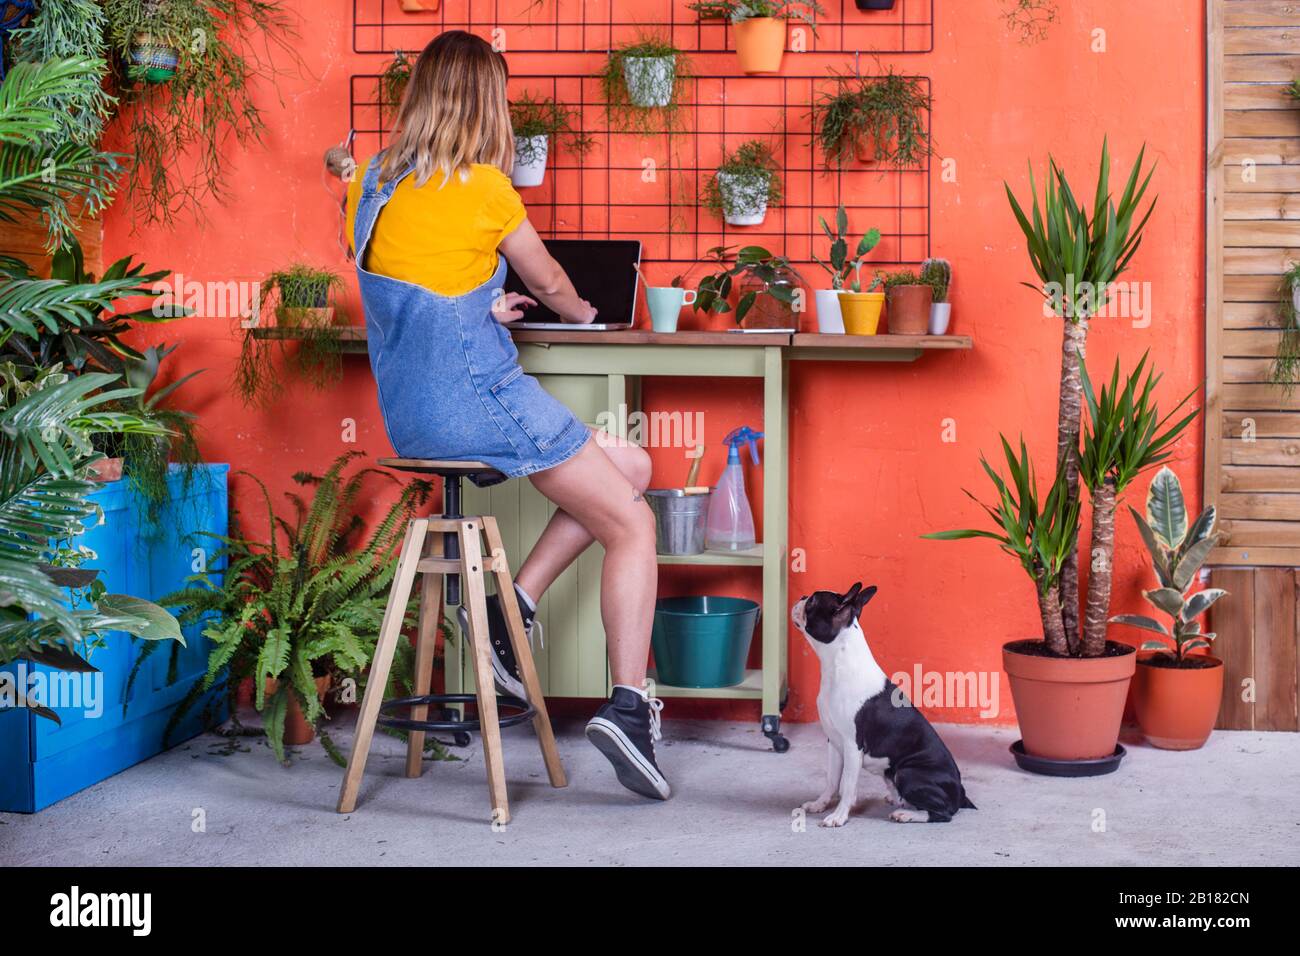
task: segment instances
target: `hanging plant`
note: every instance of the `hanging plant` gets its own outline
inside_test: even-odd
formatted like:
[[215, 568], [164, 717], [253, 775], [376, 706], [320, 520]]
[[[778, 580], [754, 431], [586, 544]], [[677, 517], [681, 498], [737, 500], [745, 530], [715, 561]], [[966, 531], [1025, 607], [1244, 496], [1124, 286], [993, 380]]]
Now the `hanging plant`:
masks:
[[594, 140], [574, 127], [578, 114], [548, 98], [536, 99], [528, 92], [510, 103], [510, 114], [515, 143], [515, 158], [511, 175], [512, 183], [518, 187], [535, 187], [543, 182], [551, 140], [564, 136], [568, 148], [581, 155], [594, 144]]
[[1010, 30], [1022, 44], [1031, 45], [1047, 39], [1049, 25], [1056, 22], [1059, 13], [1056, 0], [1002, 0], [1005, 9], [1001, 15]]
[[600, 78], [602, 93], [610, 126], [617, 131], [644, 133], [677, 130], [680, 126], [681, 102], [690, 68], [688, 58], [667, 39], [651, 35], [644, 35], [636, 41], [610, 52]]
[[404, 51], [398, 50], [379, 78], [379, 105], [395, 110], [399, 107], [412, 73], [413, 63]]
[[714, 176], [708, 179], [705, 186], [704, 203], [713, 213], [722, 217], [728, 225], [738, 226], [757, 225], [763, 222], [768, 207], [779, 203], [782, 197], [782, 183], [778, 172], [779, 168], [770, 146], [759, 140], [751, 140], [740, 145], [734, 153], [725, 155]]
[[[293, 20], [279, 0], [104, 0], [109, 42], [118, 57], [118, 81], [123, 99], [117, 118], [135, 159], [126, 182], [138, 225], [172, 224], [180, 213], [199, 216], [209, 200], [225, 201], [231, 143], [245, 146], [260, 143], [266, 126], [254, 92], [259, 80], [274, 80], [284, 71], [272, 63], [272, 53], [298, 58], [290, 40], [297, 36]], [[194, 162], [177, 163], [178, 156], [193, 157]]]
[[813, 0], [699, 0], [688, 5], [699, 21], [722, 20], [729, 22], [735, 33], [738, 59], [741, 70], [747, 74], [779, 73], [785, 49], [788, 20], [804, 21], [816, 34], [816, 16], [825, 14], [825, 10]]
[[821, 149], [827, 166], [844, 167], [853, 161], [899, 168], [917, 168], [932, 151], [926, 120], [932, 102], [918, 78], [897, 73], [890, 66], [879, 76], [865, 77], [859, 74], [837, 75], [834, 91], [824, 91], [813, 105], [814, 136]]
[[1282, 332], [1270, 373], [1270, 380], [1283, 388], [1288, 396], [1300, 380], [1300, 323], [1297, 318], [1300, 313], [1300, 262], [1295, 262], [1282, 277], [1279, 286], [1279, 324]]

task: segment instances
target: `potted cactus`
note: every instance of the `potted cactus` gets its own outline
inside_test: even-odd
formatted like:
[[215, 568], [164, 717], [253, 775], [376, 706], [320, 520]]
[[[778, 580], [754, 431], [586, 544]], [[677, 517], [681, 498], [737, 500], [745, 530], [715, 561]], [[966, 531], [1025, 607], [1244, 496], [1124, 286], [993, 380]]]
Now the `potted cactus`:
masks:
[[721, 216], [728, 225], [737, 226], [759, 225], [764, 221], [768, 206], [778, 204], [782, 195], [782, 185], [777, 164], [770, 146], [759, 140], [751, 140], [742, 144], [732, 153], [725, 155], [714, 176], [706, 182], [704, 202], [711, 211]]
[[1146, 615], [1123, 614], [1112, 617], [1110, 622], [1128, 625], [1160, 636], [1143, 642], [1139, 650], [1155, 652], [1138, 660], [1133, 695], [1136, 716], [1145, 736], [1155, 747], [1178, 750], [1197, 749], [1205, 744], [1217, 719], [1223, 688], [1223, 661], [1206, 653], [1217, 635], [1203, 632], [1199, 617], [1228, 592], [1215, 588], [1195, 590], [1200, 569], [1221, 537], [1215, 531], [1216, 510], [1212, 505], [1189, 523], [1181, 485], [1172, 471], [1166, 466], [1155, 475], [1147, 492], [1145, 516], [1129, 508], [1151, 557], [1159, 587], [1143, 592], [1147, 602], [1171, 619], [1169, 627]]
[[932, 258], [924, 260], [919, 278], [933, 289], [933, 300], [930, 310], [928, 332], [932, 335], [944, 335], [948, 332], [951, 316], [951, 304], [949, 300], [952, 276], [951, 264], [946, 259]]
[[[842, 205], [837, 208], [835, 230], [831, 228], [824, 217], [819, 216], [820, 226], [831, 243], [827, 262], [814, 255], [814, 261], [831, 276], [831, 289], [819, 289], [815, 292], [819, 331], [823, 333], [845, 333], [845, 328], [840, 299], [848, 281], [851, 292], [860, 293], [860, 271], [865, 258], [879, 243], [881, 236], [879, 229], [872, 228], [856, 244], [854, 257], [849, 257], [848, 218], [846, 208]], [[876, 319], [880, 315], [877, 308]]]

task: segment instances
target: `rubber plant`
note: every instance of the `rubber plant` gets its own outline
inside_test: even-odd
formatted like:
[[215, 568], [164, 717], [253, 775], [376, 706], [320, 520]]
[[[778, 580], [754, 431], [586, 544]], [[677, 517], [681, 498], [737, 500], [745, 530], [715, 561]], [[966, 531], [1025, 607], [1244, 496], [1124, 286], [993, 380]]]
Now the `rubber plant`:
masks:
[[[347, 677], [358, 681], [372, 658], [406, 524], [428, 500], [432, 486], [421, 480], [406, 482], [386, 471], [365, 467], [349, 470], [361, 453], [352, 451], [339, 457], [322, 476], [303, 471], [292, 476], [301, 491], [287, 492], [289, 514], [277, 514], [265, 485], [253, 475], [239, 473], [256, 486], [265, 504], [266, 536], [251, 537], [236, 515], [229, 536], [212, 536], [218, 547], [208, 572], [190, 577], [186, 587], [162, 598], [163, 605], [176, 609], [181, 625], [205, 623], [204, 635], [213, 642], [205, 675], [193, 684], [168, 723], [167, 734], [210, 688], [225, 689], [233, 716], [240, 683], [252, 679], [255, 707], [264, 717], [263, 735], [279, 760], [285, 762], [284, 729], [290, 706], [297, 706], [308, 723], [315, 725], [326, 715], [316, 681], [327, 677], [333, 686]], [[384, 482], [400, 491], [367, 533], [364, 515]], [[327, 734], [321, 733], [322, 744], [337, 763], [346, 762]]]

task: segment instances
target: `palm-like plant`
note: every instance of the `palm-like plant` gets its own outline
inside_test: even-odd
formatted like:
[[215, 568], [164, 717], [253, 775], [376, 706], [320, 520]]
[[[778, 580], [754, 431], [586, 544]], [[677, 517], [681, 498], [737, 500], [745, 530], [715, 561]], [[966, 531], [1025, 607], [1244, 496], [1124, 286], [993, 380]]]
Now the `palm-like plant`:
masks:
[[1185, 502], [1178, 479], [1166, 466], [1156, 474], [1148, 490], [1145, 518], [1134, 509], [1129, 509], [1152, 558], [1159, 586], [1143, 593], [1150, 603], [1171, 618], [1170, 628], [1145, 615], [1116, 615], [1110, 621], [1132, 626], [1161, 635], [1161, 639], [1150, 639], [1143, 642], [1142, 649], [1160, 651], [1181, 663], [1193, 649], [1208, 649], [1216, 634], [1203, 632], [1198, 618], [1228, 592], [1213, 587], [1191, 594], [1199, 571], [1220, 538], [1214, 530], [1217, 509], [1208, 506], [1189, 526]]
[[1146, 353], [1121, 387], [1119, 361], [1115, 364], [1109, 384], [1103, 383], [1099, 393], [1095, 392], [1085, 365], [1079, 363], [1089, 422], [1079, 456], [1081, 481], [1089, 488], [1092, 504], [1091, 561], [1080, 650], [1082, 656], [1100, 656], [1104, 650], [1111, 593], [1114, 544], [1114, 519], [1118, 498], [1139, 473], [1170, 458], [1168, 448], [1199, 413], [1196, 409], [1171, 424], [1171, 419], [1190, 399], [1194, 391], [1182, 399], [1169, 414], [1161, 416], [1152, 393], [1162, 377], [1147, 369]]
[[[112, 402], [134, 395], [132, 389], [107, 389], [117, 378], [109, 374], [90, 374], [70, 379], [55, 373], [24, 394], [5, 388], [0, 409], [0, 666], [20, 658], [64, 669], [91, 670], [84, 657], [89, 639], [109, 631], [123, 631], [151, 641], [166, 639], [184, 643], [176, 619], [157, 605], [122, 595], [105, 595], [89, 606], [70, 606], [64, 586], [87, 584], [85, 572], [76, 575], [50, 565], [57, 542], [77, 536], [99, 511], [87, 498], [96, 485], [88, 477], [90, 465], [99, 457], [92, 448], [90, 436], [106, 432], [159, 434], [162, 427], [138, 417], [104, 410]], [[53, 712], [38, 707], [37, 712], [55, 719]]]
[[97, 77], [106, 69], [103, 60], [67, 57], [40, 63], [15, 63], [0, 84], [0, 221], [15, 222], [22, 213], [33, 209], [45, 215], [51, 250], [71, 236], [76, 215], [96, 215], [110, 203], [122, 168], [120, 155], [101, 153], [89, 145], [67, 143], [42, 151], [43, 138], [60, 130], [63, 120], [50, 107], [51, 102], [83, 92], [87, 77]]
[[[290, 695], [296, 698], [306, 720], [314, 724], [325, 714], [315, 684], [316, 676], [356, 676], [367, 667], [372, 656], [395, 567], [395, 553], [412, 515], [427, 500], [432, 486], [422, 480], [409, 483], [360, 546], [353, 547], [363, 526], [360, 504], [373, 498], [368, 489], [373, 476], [399, 483], [395, 475], [368, 467], [344, 476], [345, 469], [359, 453], [341, 455], [324, 475], [294, 474], [297, 484], [315, 489], [310, 504], [299, 493], [288, 494], [294, 513], [288, 518], [276, 515], [264, 484], [254, 478], [265, 500], [269, 532], [264, 542], [233, 534], [223, 537], [213, 567], [226, 566], [221, 581], [206, 573], [193, 577], [191, 586], [163, 598], [162, 604], [179, 609], [181, 624], [207, 622], [204, 633], [213, 643], [206, 675], [195, 684], [172, 718], [169, 731], [207, 690], [223, 685], [232, 702], [242, 679], [253, 679], [256, 708], [263, 714], [266, 739], [280, 760], [285, 761], [283, 740]], [[267, 680], [275, 680], [274, 692], [267, 694]], [[342, 759], [323, 736], [332, 757]]]
[[[1098, 178], [1091, 211], [1076, 199], [1063, 170], [1051, 159], [1041, 207], [1032, 168], [1029, 182], [1033, 196], [1031, 215], [1027, 215], [1008, 184], [1005, 189], [1013, 212], [1025, 236], [1030, 260], [1040, 284], [1024, 283], [1042, 293], [1056, 315], [1064, 320], [1057, 428], [1057, 468], [1064, 471], [1070, 496], [1077, 499], [1079, 492], [1077, 455], [1082, 407], [1081, 365], [1085, 359], [1089, 321], [1108, 300], [1110, 283], [1125, 272], [1141, 244], [1143, 232], [1155, 206], [1154, 198], [1140, 218], [1138, 214], [1155, 168], [1142, 177], [1145, 150], [1140, 151], [1117, 204], [1111, 197], [1109, 144], [1104, 141]], [[1072, 647], [1080, 642], [1078, 557], [1071, 553], [1062, 572], [1059, 600], [1065, 631]]]

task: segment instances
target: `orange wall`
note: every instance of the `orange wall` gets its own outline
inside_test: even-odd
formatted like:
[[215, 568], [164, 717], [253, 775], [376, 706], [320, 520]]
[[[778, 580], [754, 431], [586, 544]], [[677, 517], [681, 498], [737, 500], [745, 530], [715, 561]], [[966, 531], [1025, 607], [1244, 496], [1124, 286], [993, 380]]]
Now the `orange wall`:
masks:
[[[997, 671], [1002, 642], [1038, 633], [1032, 593], [1018, 567], [987, 542], [939, 543], [919, 540], [920, 533], [979, 522], [979, 512], [960, 489], [986, 490], [978, 455], [997, 452], [997, 432], [1024, 433], [1044, 469], [1052, 456], [1061, 324], [1042, 318], [1038, 297], [1018, 283], [1033, 276], [1001, 186], [1006, 177], [1021, 196], [1027, 191], [1026, 159], [1041, 171], [1050, 150], [1089, 196], [1102, 136], [1109, 133], [1116, 166], [1126, 170], [1143, 141], [1159, 166], [1154, 185], [1161, 198], [1130, 278], [1151, 283], [1155, 313], [1147, 329], [1119, 319], [1094, 323], [1090, 365], [1097, 375], [1120, 355], [1131, 364], [1147, 348], [1166, 375], [1163, 398], [1185, 393], [1202, 380], [1203, 31], [1200, 1], [1061, 0], [1062, 16], [1045, 43], [1027, 48], [1010, 39], [992, 4], [938, 0], [934, 53], [885, 59], [933, 80], [933, 129], [939, 156], [956, 160], [956, 183], [932, 181], [932, 251], [954, 264], [954, 331], [975, 336], [973, 353], [929, 356], [914, 364], [798, 363], [793, 369], [790, 545], [806, 553], [806, 570], [790, 574], [791, 597], [862, 580], [881, 588], [863, 619], [873, 649], [887, 671]], [[106, 258], [134, 252], [150, 265], [204, 280], [256, 279], [297, 259], [348, 271], [338, 240], [340, 184], [324, 175], [320, 155], [347, 133], [349, 75], [378, 72], [384, 58], [351, 53], [349, 0], [288, 0], [302, 12], [303, 73], [262, 96], [269, 126], [265, 149], [233, 154], [230, 202], [204, 209], [205, 222], [133, 232], [129, 206], [120, 203], [106, 218]], [[239, 343], [229, 320], [199, 317], [163, 329], [160, 338], [185, 342], [173, 374], [201, 366], [209, 371], [179, 394], [201, 414], [205, 455], [257, 473], [276, 491], [300, 468], [322, 468], [344, 449], [389, 452], [364, 359], [349, 359], [343, 385], [323, 394], [297, 385], [274, 411], [244, 408], [228, 386]], [[659, 383], [646, 385], [650, 408], [704, 409], [710, 452], [702, 479], [712, 481], [723, 465], [718, 440], [729, 427], [761, 419], [760, 389], [752, 383]], [[1146, 557], [1127, 517], [1120, 517], [1115, 610], [1138, 610]], [[814, 719], [818, 665], [801, 638], [792, 636], [789, 720]], [[664, 573], [664, 594], [724, 589], [757, 595], [756, 572]], [[1190, 493], [1199, 487], [1199, 429], [1177, 446], [1175, 467]], [[735, 717], [756, 715], [754, 707], [672, 703], [674, 713]], [[681, 483], [681, 452], [656, 453], [659, 483]], [[975, 707], [930, 711], [938, 720], [978, 720]], [[356, 420], [357, 444], [343, 442], [344, 419]], [[731, 56], [702, 64], [710, 73], [731, 68]], [[1105, 30], [1106, 53], [1092, 52], [1094, 30]], [[941, 440], [945, 419], [955, 420], [956, 442]], [[1009, 694], [1003, 681], [1001, 722], [1011, 720]], [[237, 500], [249, 500], [245, 481], [235, 486]], [[563, 67], [575, 71], [594, 62], [588, 58]], [[1139, 506], [1145, 481], [1130, 496]]]

